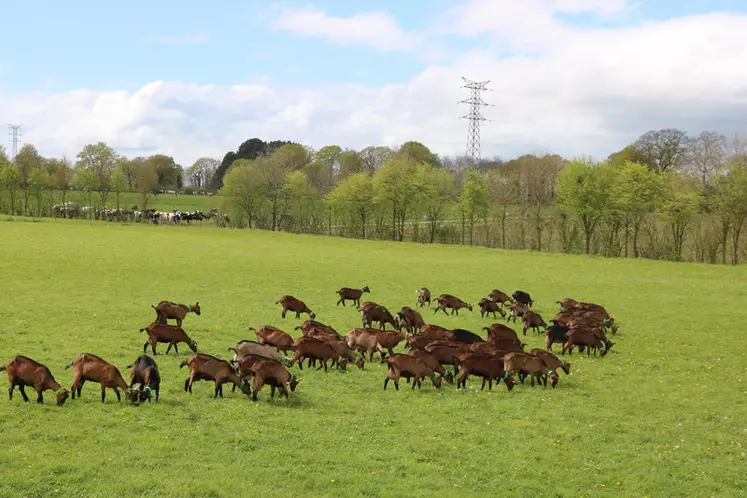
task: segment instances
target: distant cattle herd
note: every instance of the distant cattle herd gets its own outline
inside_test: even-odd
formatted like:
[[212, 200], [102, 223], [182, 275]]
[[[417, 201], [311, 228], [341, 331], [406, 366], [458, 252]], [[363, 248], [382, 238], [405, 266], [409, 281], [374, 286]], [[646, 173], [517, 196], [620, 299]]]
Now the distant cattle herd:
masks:
[[218, 224], [228, 224], [230, 221], [227, 215], [214, 208], [205, 214], [199, 210], [192, 212], [173, 210], [169, 212], [164, 212], [153, 209], [138, 210], [136, 206], [129, 209], [96, 208], [92, 206], [82, 206], [72, 202], [67, 202], [63, 204], [55, 204], [52, 208], [52, 217], [92, 219], [108, 221], [122, 221], [143, 222], [155, 224], [179, 224], [183, 222], [188, 223], [194, 221], [200, 222], [204, 220], [215, 219]]
[[[112, 389], [121, 402], [120, 388], [133, 405], [160, 398], [161, 377], [156, 361], [146, 353], [149, 346], [155, 357], [158, 343], [168, 344], [166, 355], [173, 349], [178, 355], [178, 344], [185, 343], [194, 353], [179, 365], [189, 367], [183, 390], [191, 394], [194, 381], [214, 381], [214, 397], [223, 396], [223, 384], [230, 384], [255, 400], [265, 384], [270, 386], [272, 398], [277, 390], [287, 398], [301, 380], [289, 369], [296, 365], [302, 370], [304, 359], [309, 367], [318, 365], [317, 369], [335, 367], [343, 371], [351, 362], [361, 369], [378, 354], [387, 369], [384, 388], [392, 381], [398, 390], [400, 377], [420, 388], [423, 379], [428, 378], [437, 389], [444, 380], [451, 385], [456, 378], [458, 388], [464, 387], [471, 375], [483, 378], [481, 390], [503, 381], [510, 392], [516, 383], [514, 376], [523, 384], [526, 377], [531, 377], [531, 384], [557, 386], [559, 370], [570, 375], [572, 365], [552, 353], [553, 344], [562, 344], [562, 355], [571, 354], [574, 348], [604, 357], [614, 344], [606, 335], [619, 330], [612, 315], [601, 305], [566, 299], [558, 302], [560, 309], [548, 326], [540, 315], [530, 309], [535, 304], [529, 294], [519, 290], [510, 296], [496, 289], [479, 301], [481, 316], [498, 313], [508, 321], [521, 319], [524, 337], [529, 329], [540, 333], [543, 326], [546, 349], [537, 348], [524, 353], [526, 345], [512, 328], [500, 322], [483, 328], [486, 338], [465, 329], [449, 329], [426, 323], [418, 309], [431, 308], [431, 292], [426, 288], [417, 289], [417, 307], [404, 306], [393, 316], [386, 307], [371, 301], [360, 303], [360, 298], [371, 290], [366, 286], [360, 289], [346, 288], [339, 289], [337, 306], [351, 300], [361, 314], [362, 328], [352, 328], [344, 337], [329, 325], [315, 320], [316, 315], [304, 302], [290, 295], [283, 296], [275, 303], [281, 305], [281, 316], [307, 314], [309, 319], [294, 328], [302, 334], [297, 339], [272, 324], [250, 329], [256, 336], [256, 341], [240, 340], [227, 349], [235, 354], [230, 361], [198, 351], [197, 344], [181, 327], [189, 312], [201, 315], [199, 302], [189, 305], [163, 301], [154, 306], [156, 320], [139, 331], [148, 333], [142, 355], [125, 368], [131, 369], [130, 382], [126, 383], [117, 367], [92, 353], [79, 354], [65, 369], [73, 367], [73, 382], [69, 390], [60, 385], [47, 367], [25, 356], [13, 356], [0, 370], [8, 372], [10, 400], [17, 386], [26, 402], [25, 386], [37, 391], [37, 402], [42, 404], [44, 390], [54, 391], [57, 405], [62, 405], [70, 396], [79, 398], [84, 382], [100, 383], [102, 403], [107, 389]], [[434, 315], [441, 311], [458, 315], [460, 309], [473, 310], [472, 305], [452, 295], [442, 294], [435, 299]], [[394, 348], [403, 342], [407, 353], [394, 353]]]

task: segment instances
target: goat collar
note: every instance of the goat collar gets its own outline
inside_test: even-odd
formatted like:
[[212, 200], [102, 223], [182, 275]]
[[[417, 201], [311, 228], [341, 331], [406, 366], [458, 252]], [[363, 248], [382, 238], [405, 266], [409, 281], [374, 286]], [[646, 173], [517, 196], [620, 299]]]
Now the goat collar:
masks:
[[503, 378], [505, 381], [510, 375], [510, 373], [509, 372], [505, 372]]
[[191, 312], [192, 310], [191, 305], [187, 304], [186, 307], [187, 308], [187, 312]]
[[64, 389], [65, 388], [61, 386], [55, 391], [54, 392], [55, 396], [58, 396]]
[[153, 392], [152, 391], [152, 388], [148, 386], [147, 386], [143, 389], [149, 393]]
[[288, 381], [289, 383], [293, 381], [295, 378], [295, 374], [291, 372], [290, 375], [290, 377]]

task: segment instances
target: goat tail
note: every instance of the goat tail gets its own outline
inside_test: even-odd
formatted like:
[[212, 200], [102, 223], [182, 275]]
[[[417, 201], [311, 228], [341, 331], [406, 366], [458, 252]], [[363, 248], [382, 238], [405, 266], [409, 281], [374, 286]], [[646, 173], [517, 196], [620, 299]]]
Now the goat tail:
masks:
[[5, 371], [7, 369], [7, 365], [4, 365], [0, 366], [0, 372]]
[[279, 304], [280, 302], [281, 301], [276, 301], [275, 304]]
[[228, 348], [228, 351], [231, 351], [236, 352], [236, 348], [232, 346]]
[[74, 361], [70, 362], [67, 366], [66, 365], [64, 369], [68, 369], [74, 365]]
[[142, 328], [138, 330], [141, 332], [143, 332], [147, 330], [147, 326], [146, 328]]
[[185, 366], [187, 366], [187, 360], [185, 360], [181, 362], [179, 367], [180, 369], [184, 367]]

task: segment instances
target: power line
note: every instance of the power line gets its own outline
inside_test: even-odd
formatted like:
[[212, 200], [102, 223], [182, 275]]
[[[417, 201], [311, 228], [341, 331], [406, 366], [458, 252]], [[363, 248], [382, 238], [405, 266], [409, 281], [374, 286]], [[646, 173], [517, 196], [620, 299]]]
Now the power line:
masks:
[[481, 159], [480, 132], [480, 121], [488, 121], [482, 115], [480, 111], [481, 107], [490, 106], [481, 97], [481, 92], [486, 91], [492, 91], [485, 87], [490, 81], [477, 82], [469, 80], [463, 77], [465, 84], [462, 88], [466, 88], [471, 90], [471, 97], [459, 103], [465, 103], [470, 105], [470, 110], [468, 114], [459, 119], [469, 119], [469, 124], [466, 148], [466, 155], [476, 162]]
[[11, 161], [14, 161], [16, 156], [18, 152], [19, 137], [23, 134], [19, 132], [23, 125], [14, 125], [8, 124], [10, 130], [8, 134], [12, 137], [12, 142]]

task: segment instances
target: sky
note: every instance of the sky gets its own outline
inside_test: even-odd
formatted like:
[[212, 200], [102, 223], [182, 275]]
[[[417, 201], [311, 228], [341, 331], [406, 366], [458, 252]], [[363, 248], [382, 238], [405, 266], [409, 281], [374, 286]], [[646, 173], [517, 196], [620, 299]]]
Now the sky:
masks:
[[[185, 168], [204, 155], [218, 159], [247, 139], [292, 140], [317, 149], [334, 144], [358, 150], [370, 145], [396, 146], [410, 140], [420, 141], [440, 155], [456, 156], [465, 154], [468, 105], [458, 103], [469, 97], [462, 78], [488, 82], [481, 131], [482, 156], [509, 159], [525, 153], [555, 152], [566, 157], [589, 155], [602, 159], [651, 129], [677, 127], [695, 135], [704, 129], [730, 134], [747, 131], [747, 2], [740, 0], [323, 0], [312, 1], [230, 0], [214, 3], [180, 0], [105, 2], [86, 0], [63, 2], [27, 0], [3, 3], [0, 60], [0, 123], [22, 124], [22, 143], [31, 143], [45, 156], [73, 158], [85, 144], [103, 141], [128, 157], [161, 153], [172, 155]], [[0, 143], [10, 150], [10, 136], [2, 132]]]

